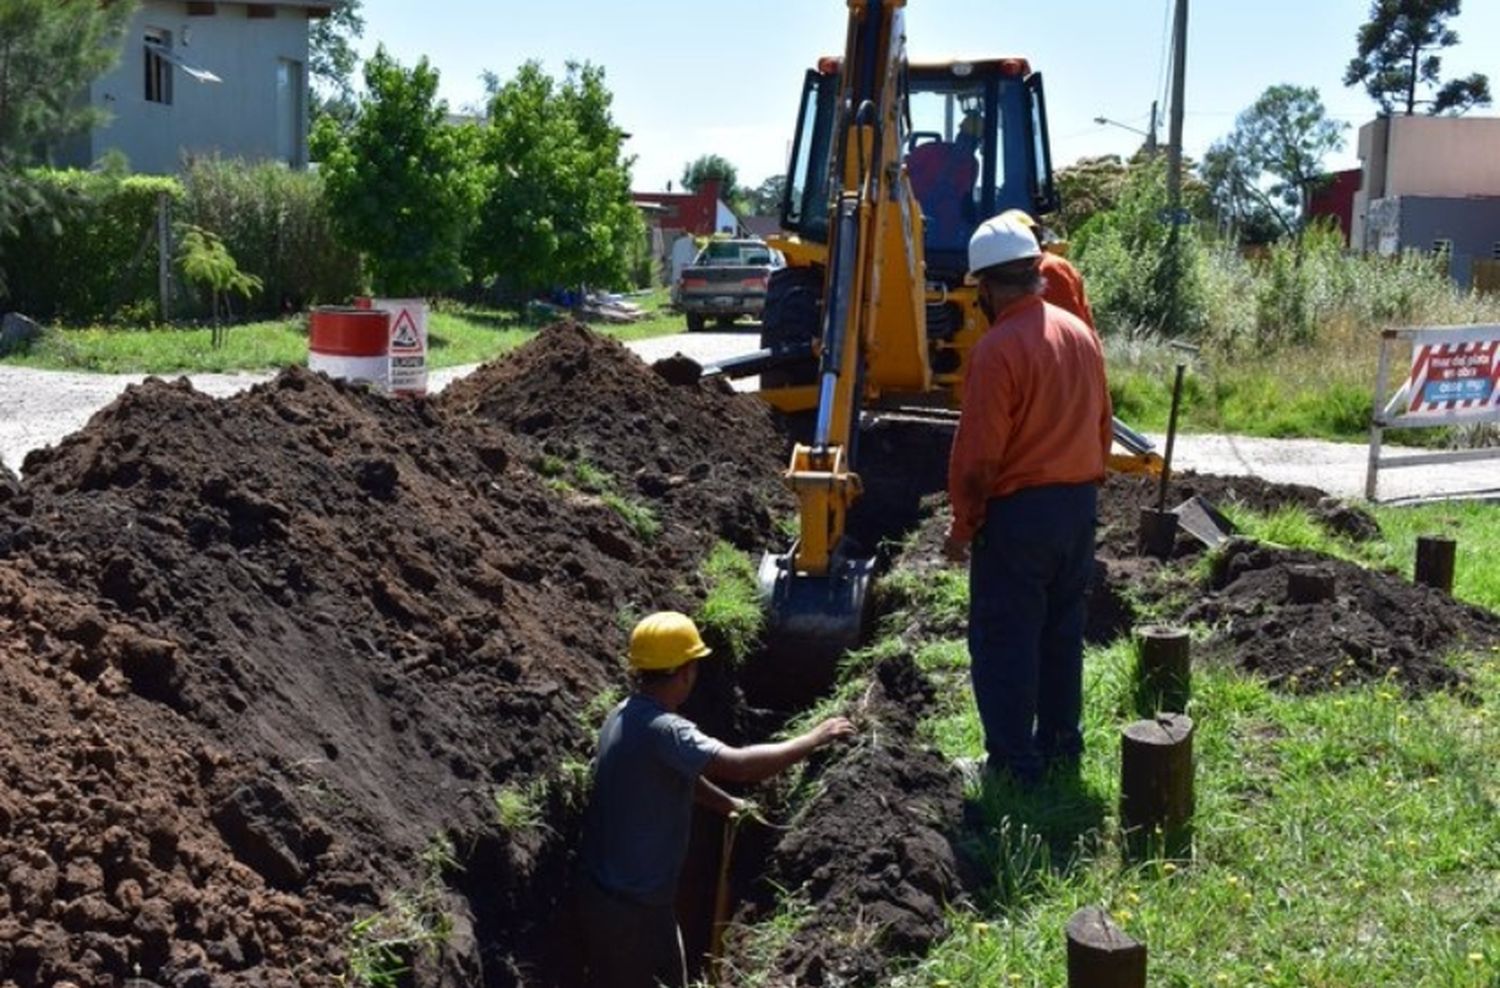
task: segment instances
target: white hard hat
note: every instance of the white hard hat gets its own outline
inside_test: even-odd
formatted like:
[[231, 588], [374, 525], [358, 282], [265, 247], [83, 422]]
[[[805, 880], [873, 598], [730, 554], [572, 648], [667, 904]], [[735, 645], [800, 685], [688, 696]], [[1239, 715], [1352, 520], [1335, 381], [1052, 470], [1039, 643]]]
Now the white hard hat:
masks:
[[1040, 256], [1040, 250], [1036, 237], [1030, 228], [1008, 214], [1002, 214], [984, 221], [971, 237], [968, 248], [969, 272], [973, 274], [990, 267]]

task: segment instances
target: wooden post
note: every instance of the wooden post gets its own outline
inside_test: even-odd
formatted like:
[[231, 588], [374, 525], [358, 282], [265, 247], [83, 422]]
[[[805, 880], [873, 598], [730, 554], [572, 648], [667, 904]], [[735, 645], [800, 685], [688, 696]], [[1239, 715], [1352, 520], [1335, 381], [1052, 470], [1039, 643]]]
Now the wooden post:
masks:
[[1163, 713], [1152, 720], [1138, 721], [1122, 729], [1121, 823], [1127, 854], [1133, 858], [1156, 857], [1187, 858], [1191, 853], [1194, 800], [1194, 770], [1192, 752], [1193, 720], [1184, 714]]
[[1153, 508], [1141, 508], [1139, 517], [1138, 540], [1138, 554], [1153, 556], [1160, 559], [1168, 559], [1174, 550], [1179, 520], [1177, 515], [1170, 511], [1160, 511]]
[[1437, 536], [1422, 536], [1417, 539], [1414, 578], [1416, 583], [1427, 585], [1451, 594], [1453, 586], [1456, 554], [1456, 540]]
[[1187, 629], [1170, 626], [1146, 626], [1137, 630], [1138, 645], [1137, 685], [1143, 714], [1152, 714], [1160, 711], [1183, 713], [1191, 694], [1190, 637]]
[[1288, 598], [1291, 603], [1308, 604], [1331, 600], [1336, 596], [1336, 580], [1334, 572], [1329, 569], [1314, 565], [1300, 565], [1288, 567]]
[[1104, 911], [1096, 907], [1086, 907], [1074, 913], [1066, 925], [1068, 988], [1146, 988], [1147, 948], [1115, 925]]
[[158, 283], [160, 317], [163, 323], [171, 320], [171, 274], [172, 252], [170, 224], [170, 197], [165, 193], [159, 193], [157, 203]]

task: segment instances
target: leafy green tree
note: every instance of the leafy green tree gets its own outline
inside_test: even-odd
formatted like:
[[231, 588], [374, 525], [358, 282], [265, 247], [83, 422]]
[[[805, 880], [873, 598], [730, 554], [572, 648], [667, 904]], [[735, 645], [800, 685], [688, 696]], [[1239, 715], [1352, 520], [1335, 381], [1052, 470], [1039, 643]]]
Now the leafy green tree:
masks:
[[[1441, 58], [1436, 52], [1459, 44], [1458, 34], [1447, 26], [1449, 19], [1459, 14], [1462, 0], [1372, 0], [1369, 19], [1357, 33], [1357, 54], [1345, 71], [1345, 86], [1362, 85], [1387, 117], [1404, 105], [1404, 115], [1413, 115], [1417, 106], [1426, 103], [1431, 114], [1458, 113], [1491, 103], [1488, 76], [1477, 73], [1440, 84]], [[1437, 90], [1430, 100], [1418, 100], [1418, 86]]]
[[706, 181], [715, 180], [719, 182], [722, 195], [727, 199], [732, 198], [738, 187], [737, 181], [738, 173], [734, 165], [722, 156], [715, 154], [705, 154], [684, 166], [681, 181], [682, 186], [690, 192], [698, 192]]
[[264, 288], [260, 277], [242, 271], [220, 237], [213, 233], [196, 226], [188, 226], [182, 240], [179, 262], [186, 278], [206, 293], [209, 297], [213, 325], [210, 344], [216, 349], [221, 348], [227, 337], [220, 316], [222, 299], [224, 316], [230, 316], [230, 294], [238, 294], [247, 301]]
[[612, 119], [612, 98], [601, 67], [570, 62], [561, 81], [554, 79], [535, 61], [524, 64], [509, 82], [487, 77], [492, 92], [487, 125], [480, 129], [480, 155], [487, 189], [470, 255], [476, 272], [497, 282], [505, 291], [522, 296], [553, 287], [622, 287], [629, 282], [630, 260], [644, 235], [644, 224], [630, 196], [632, 158], [623, 155], [624, 133]]
[[345, 126], [352, 124], [357, 109], [353, 81], [359, 58], [353, 43], [363, 35], [365, 23], [361, 14], [362, 0], [344, 0], [326, 16], [316, 21], [310, 32], [308, 70], [314, 89], [310, 115], [315, 122], [325, 116], [331, 116]]
[[[27, 180], [21, 168], [35, 160], [36, 152], [99, 121], [102, 112], [77, 98], [87, 84], [118, 62], [123, 33], [136, 6], [133, 1], [104, 4], [71, 0], [3, 0], [0, 4], [0, 236], [13, 233], [22, 217], [47, 206], [37, 188]], [[5, 285], [0, 271], [0, 291]]]
[[1129, 170], [1115, 205], [1090, 217], [1074, 235], [1074, 255], [1087, 283], [1090, 301], [1102, 329], [1134, 335], [1139, 331], [1192, 338], [1206, 329], [1204, 291], [1199, 266], [1200, 247], [1194, 226], [1164, 223], [1169, 208], [1164, 161], [1144, 162]]
[[330, 118], [321, 120], [312, 140], [321, 160], [329, 208], [339, 240], [363, 255], [377, 292], [391, 296], [425, 296], [456, 287], [464, 281], [463, 249], [484, 189], [475, 160], [474, 129], [449, 126], [446, 103], [436, 99], [439, 76], [424, 57], [411, 71], [403, 68], [380, 47], [364, 68], [367, 97], [349, 133], [342, 133]]
[[785, 174], [777, 174], [769, 177], [753, 190], [749, 191], [746, 196], [749, 211], [755, 215], [766, 216], [780, 215], [786, 184]]
[[1323, 159], [1343, 148], [1346, 124], [1329, 119], [1317, 89], [1282, 84], [1269, 87], [1251, 106], [1237, 117], [1233, 132], [1210, 147], [1202, 171], [1219, 215], [1242, 229], [1264, 230], [1266, 219], [1274, 220], [1287, 235], [1295, 236], [1300, 228], [1302, 207], [1308, 190], [1323, 178]]

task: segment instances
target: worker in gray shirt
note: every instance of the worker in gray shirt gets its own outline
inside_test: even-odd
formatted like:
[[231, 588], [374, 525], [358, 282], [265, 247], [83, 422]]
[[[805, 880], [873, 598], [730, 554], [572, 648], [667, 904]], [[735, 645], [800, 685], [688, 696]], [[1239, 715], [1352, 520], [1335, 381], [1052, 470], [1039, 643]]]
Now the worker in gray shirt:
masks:
[[588, 983], [599, 988], [678, 988], [687, 984], [684, 952], [674, 909], [678, 877], [687, 851], [693, 802], [727, 816], [746, 805], [709, 781], [757, 783], [800, 761], [825, 744], [854, 731], [846, 718], [830, 718], [792, 741], [735, 748], [705, 735], [690, 721], [674, 713], [690, 696], [697, 679], [697, 662], [710, 654], [691, 619], [677, 612], [660, 612], [641, 620], [631, 635], [629, 657], [634, 679], [634, 691], [610, 713], [601, 730], [590, 801], [585, 821], [579, 904], [590, 971]]

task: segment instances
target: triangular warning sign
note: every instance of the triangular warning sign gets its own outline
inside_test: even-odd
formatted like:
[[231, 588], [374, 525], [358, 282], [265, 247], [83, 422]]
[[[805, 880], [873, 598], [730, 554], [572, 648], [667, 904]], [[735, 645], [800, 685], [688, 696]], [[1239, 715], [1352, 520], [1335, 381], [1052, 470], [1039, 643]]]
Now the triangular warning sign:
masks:
[[392, 350], [421, 350], [421, 343], [417, 330], [409, 310], [401, 309], [393, 326], [390, 344]]

